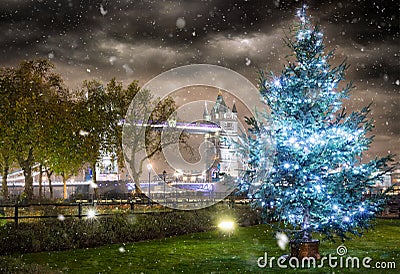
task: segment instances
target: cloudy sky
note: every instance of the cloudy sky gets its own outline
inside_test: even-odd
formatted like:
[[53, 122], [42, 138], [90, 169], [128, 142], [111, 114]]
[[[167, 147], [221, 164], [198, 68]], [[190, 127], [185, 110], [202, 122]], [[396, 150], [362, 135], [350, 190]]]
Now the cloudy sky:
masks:
[[146, 0], [97, 1], [93, 0], [30, 0], [2, 0], [0, 8], [0, 66], [16, 66], [22, 59], [47, 58], [54, 63], [69, 88], [78, 88], [84, 79], [99, 79], [107, 82], [112, 76], [125, 83], [138, 79], [142, 85], [164, 71], [183, 65], [205, 63], [223, 66], [238, 72], [257, 85], [257, 69], [272, 70], [277, 74], [281, 72], [288, 52], [282, 40], [289, 26], [295, 19], [296, 11], [303, 2], [308, 3], [313, 22], [320, 24], [325, 36], [327, 49], [336, 49], [336, 56], [333, 62], [340, 63], [345, 57], [350, 67], [345, 80], [352, 80], [356, 86], [350, 99], [346, 104], [350, 109], [359, 108], [372, 102], [372, 116], [375, 120], [375, 141], [367, 156], [384, 155], [389, 152], [400, 155], [400, 116], [399, 5], [397, 0], [305, 1], [256, 0], [239, 0], [235, 1], [217, 0], [164, 1]]

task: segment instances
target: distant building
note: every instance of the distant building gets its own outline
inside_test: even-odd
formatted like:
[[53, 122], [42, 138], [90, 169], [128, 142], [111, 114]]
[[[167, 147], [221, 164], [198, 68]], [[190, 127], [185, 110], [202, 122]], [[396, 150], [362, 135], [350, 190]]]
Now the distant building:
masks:
[[391, 185], [395, 185], [394, 188], [394, 194], [399, 194], [400, 196], [400, 162], [398, 162], [395, 166], [394, 170], [391, 173]]
[[[398, 163], [394, 165], [394, 169], [390, 172], [384, 175], [383, 174], [382, 180], [375, 183], [374, 188], [373, 190], [372, 188], [372, 193], [380, 193], [393, 186], [393, 191], [388, 194], [400, 195], [400, 163]], [[374, 173], [375, 176], [379, 173]]]
[[[224, 100], [221, 92], [219, 92], [214, 104], [210, 109], [205, 105], [203, 116], [203, 121], [196, 122], [197, 128], [183, 129], [190, 134], [202, 134], [206, 143], [206, 157], [208, 160], [203, 170], [176, 170], [174, 174], [168, 174], [169, 181], [195, 182], [199, 183], [212, 182], [218, 182], [222, 176], [227, 175], [236, 178], [243, 167], [235, 150], [235, 144], [238, 140], [238, 136], [239, 130], [238, 125], [237, 108], [234, 101], [230, 109]], [[120, 178], [125, 178], [118, 169], [117, 160], [116, 156], [113, 157], [107, 154], [103, 154], [101, 159], [97, 164], [96, 171], [97, 182], [116, 181]], [[166, 126], [173, 128], [183, 126], [184, 122], [177, 123], [176, 116], [167, 121]], [[160, 180], [159, 175], [158, 177], [151, 180]], [[212, 125], [215, 127], [208, 126]]]
[[[113, 154], [101, 152], [101, 160], [96, 163], [96, 181], [100, 182], [103, 181], [118, 181], [120, 177], [120, 175], [118, 169], [117, 156]], [[91, 180], [91, 177], [88, 178]]]
[[221, 129], [221, 131], [213, 133], [205, 133], [205, 141], [209, 142], [207, 148], [207, 158], [209, 161], [206, 165], [207, 172], [206, 177], [206, 181], [218, 181], [221, 176], [228, 175], [235, 178], [238, 177], [240, 171], [243, 167], [235, 150], [235, 144], [238, 140], [238, 121], [236, 105], [234, 101], [231, 109], [228, 107], [224, 100], [221, 92], [219, 92], [215, 103], [210, 112], [206, 104], [203, 115], [204, 123], [209, 123], [218, 125]]

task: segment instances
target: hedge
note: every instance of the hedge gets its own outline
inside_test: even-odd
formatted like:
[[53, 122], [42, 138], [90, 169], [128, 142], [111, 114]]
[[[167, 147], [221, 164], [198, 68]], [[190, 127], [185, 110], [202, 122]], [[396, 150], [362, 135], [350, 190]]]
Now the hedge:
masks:
[[240, 225], [252, 225], [260, 223], [260, 214], [245, 205], [237, 205], [232, 208], [220, 203], [210, 208], [192, 211], [183, 211], [161, 212], [145, 214], [116, 214], [112, 216], [89, 219], [66, 218], [65, 220], [52, 219], [30, 222], [21, 222], [17, 229], [12, 221], [0, 227], [0, 255], [19, 253], [25, 253], [95, 247], [108, 244], [132, 242], [167, 237], [211, 230], [215, 228], [217, 221], [225, 216], [231, 216]]

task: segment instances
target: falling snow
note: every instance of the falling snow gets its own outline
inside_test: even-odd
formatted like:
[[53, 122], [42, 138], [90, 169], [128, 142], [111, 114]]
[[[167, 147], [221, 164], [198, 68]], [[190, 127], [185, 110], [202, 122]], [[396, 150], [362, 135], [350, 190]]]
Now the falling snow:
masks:
[[105, 10], [102, 4], [100, 4], [100, 12], [102, 16], [104, 16], [109, 12]]
[[182, 29], [185, 28], [186, 24], [186, 22], [184, 18], [182, 17], [178, 17], [180, 18], [177, 18], [176, 22], [176, 26], [178, 29]]
[[289, 239], [287, 235], [284, 233], [278, 232], [277, 234], [276, 232], [276, 237], [278, 246], [283, 250], [285, 250], [287, 246], [288, 242], [289, 244]]
[[[20, 61], [42, 58], [52, 62], [68, 90], [74, 91], [82, 87], [83, 80], [107, 81], [114, 77], [125, 85], [137, 79], [141, 84], [169, 69], [195, 63], [204, 63], [223, 66], [238, 72], [257, 85], [257, 69], [276, 72], [281, 71], [283, 62], [292, 53], [285, 50], [283, 35], [292, 22], [302, 1], [224, 1], [220, 0], [206, 1], [74, 1], [15, 1], [10, 0], [1, 2], [0, 13], [1, 21], [0, 57], [3, 65], [17, 66]], [[328, 51], [336, 49], [335, 64], [345, 59], [350, 66], [346, 80], [353, 80], [356, 87], [352, 92], [352, 99], [345, 102], [347, 113], [373, 102], [371, 116], [374, 121], [375, 141], [365, 159], [390, 152], [400, 156], [399, 107], [400, 103], [399, 54], [399, 1], [326, 1], [322, 4], [317, 1], [309, 1], [312, 18], [322, 26]], [[87, 217], [83, 218], [87, 224], [96, 226], [98, 211], [82, 211]], [[81, 141], [91, 138], [91, 129], [83, 126], [74, 133]], [[122, 258], [134, 250], [123, 246], [112, 246], [113, 253]], [[279, 248], [287, 250], [288, 236], [277, 232], [276, 238]], [[71, 218], [55, 213], [58, 225], [66, 225]], [[187, 102], [197, 98], [195, 92], [188, 91], [180, 101]], [[135, 227], [140, 218], [132, 215], [128, 220]], [[90, 180], [89, 185], [91, 193], [100, 186]], [[284, 167], [290, 169], [293, 165], [285, 162]], [[274, 84], [278, 87], [283, 84], [277, 79]], [[103, 273], [117, 270], [104, 268]], [[152, 258], [141, 258], [145, 264]], [[350, 222], [351, 218], [345, 217], [342, 222]], [[44, 192], [49, 194], [48, 181]], [[154, 261], [155, 267], [164, 260]], [[296, 150], [303, 147], [295, 142]], [[82, 96], [89, 98], [89, 91]], [[220, 250], [227, 253], [228, 247]]]
[[109, 59], [110, 64], [113, 65], [114, 65], [117, 60], [117, 57], [115, 56], [111, 56]]
[[121, 253], [125, 253], [126, 251], [124, 247], [119, 247], [118, 251]]
[[128, 64], [125, 64], [122, 66], [126, 73], [126, 75], [130, 76], [131, 75], [132, 75], [134, 71], [133, 70]]

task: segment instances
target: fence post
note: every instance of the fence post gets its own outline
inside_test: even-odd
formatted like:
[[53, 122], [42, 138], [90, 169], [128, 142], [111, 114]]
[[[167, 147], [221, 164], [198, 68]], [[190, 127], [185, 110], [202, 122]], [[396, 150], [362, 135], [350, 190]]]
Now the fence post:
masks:
[[134, 210], [134, 201], [130, 201], [130, 209], [132, 213]]
[[18, 204], [15, 204], [14, 209], [14, 216], [15, 226], [17, 229], [18, 225], [18, 212], [19, 214], [18, 209]]
[[82, 219], [82, 204], [80, 201], [78, 204], [78, 218], [81, 219]]

